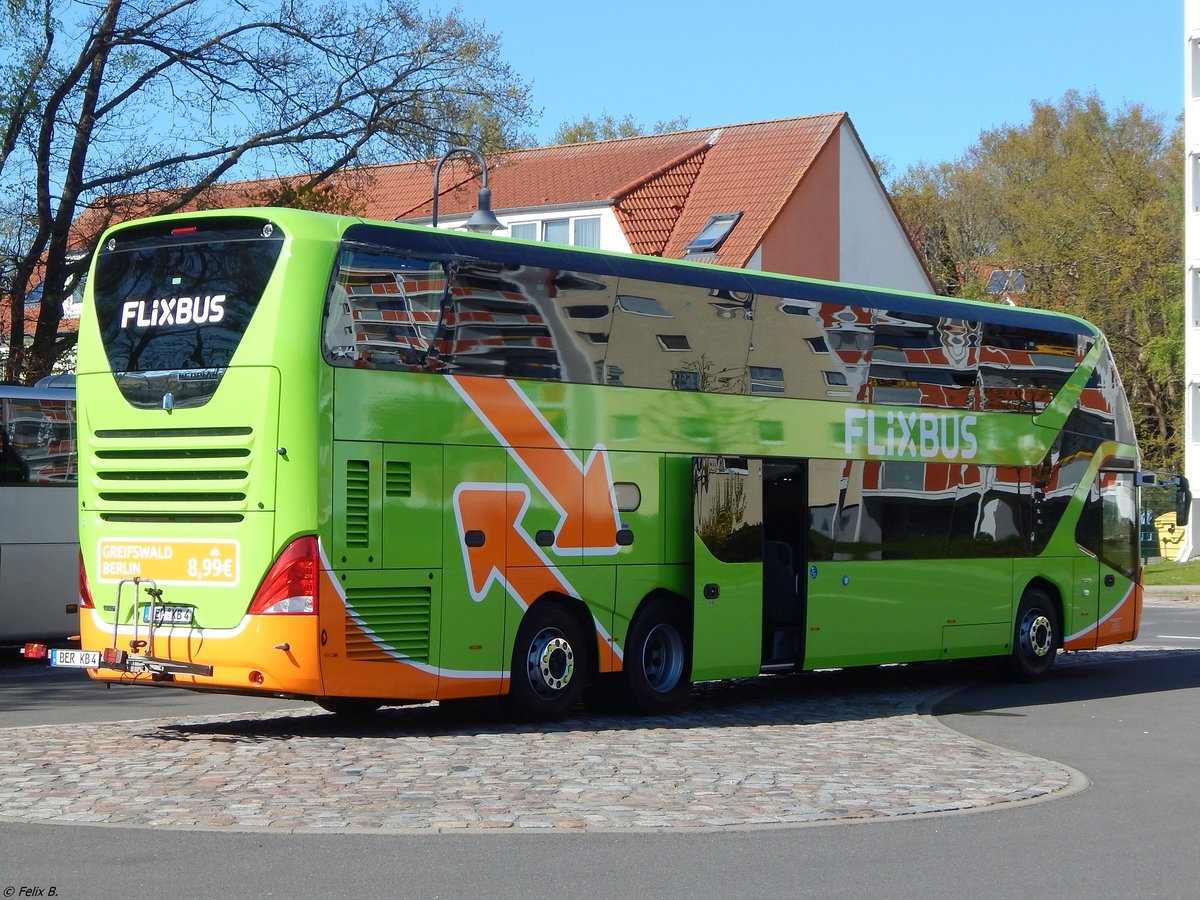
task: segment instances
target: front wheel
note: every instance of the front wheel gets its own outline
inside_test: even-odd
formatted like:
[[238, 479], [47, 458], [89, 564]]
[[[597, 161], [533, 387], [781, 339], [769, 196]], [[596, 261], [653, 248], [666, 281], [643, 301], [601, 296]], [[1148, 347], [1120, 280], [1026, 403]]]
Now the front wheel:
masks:
[[530, 606], [518, 631], [513, 658], [510, 697], [519, 715], [528, 720], [543, 721], [561, 718], [577, 704], [585, 683], [590, 661], [586, 637], [578, 622], [566, 609], [551, 602], [543, 601]]
[[1026, 591], [1019, 606], [1015, 624], [1012, 650], [1009, 661], [1009, 670], [1012, 676], [1020, 681], [1031, 682], [1039, 679], [1047, 673], [1053, 665], [1061, 639], [1059, 617], [1056, 605], [1044, 591], [1034, 588]]
[[660, 596], [650, 601], [632, 623], [626, 643], [624, 665], [625, 684], [633, 704], [639, 711], [650, 714], [661, 714], [677, 709], [689, 693], [691, 664], [688, 620], [680, 604]]

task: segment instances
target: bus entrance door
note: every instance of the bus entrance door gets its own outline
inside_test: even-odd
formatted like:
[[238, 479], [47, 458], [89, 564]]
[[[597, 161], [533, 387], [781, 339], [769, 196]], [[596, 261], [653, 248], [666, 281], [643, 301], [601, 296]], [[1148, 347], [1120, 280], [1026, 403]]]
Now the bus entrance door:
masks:
[[1067, 649], [1088, 649], [1115, 642], [1131, 640], [1136, 636], [1140, 614], [1139, 597], [1135, 583], [1138, 561], [1138, 505], [1133, 473], [1125, 469], [1115, 471], [1101, 468], [1080, 517], [1076, 532], [1077, 542], [1090, 554], [1074, 562], [1074, 595], [1068, 623], [1063, 623]]
[[763, 668], [798, 667], [803, 662], [807, 581], [804, 574], [807, 566], [807, 463], [802, 460], [765, 460], [762, 472], [763, 524]]
[[694, 623], [692, 681], [758, 675], [763, 625], [763, 520], [762, 461], [738, 457], [710, 456], [693, 458]]
[[797, 668], [803, 663], [807, 553], [807, 461], [786, 459], [751, 459], [736, 457], [696, 457], [693, 462], [695, 545], [695, 658], [693, 678], [728, 677]]

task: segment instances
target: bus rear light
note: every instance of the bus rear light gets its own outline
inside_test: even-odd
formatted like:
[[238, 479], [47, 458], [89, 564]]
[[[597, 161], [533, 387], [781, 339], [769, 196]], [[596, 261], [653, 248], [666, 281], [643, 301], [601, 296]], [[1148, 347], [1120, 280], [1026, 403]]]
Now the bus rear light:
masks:
[[256, 670], [249, 673], [249, 679], [250, 683], [256, 686], [259, 686], [263, 684], [265, 680], [265, 676], [259, 671]]
[[309, 615], [317, 613], [317, 574], [319, 570], [319, 554], [316, 536], [305, 536], [297, 539], [287, 546], [276, 560], [256, 592], [247, 612], [252, 615], [298, 614]]
[[22, 655], [28, 659], [45, 659], [49, 656], [48, 645], [38, 643], [25, 643], [21, 651]]
[[108, 666], [124, 666], [129, 657], [126, 651], [111, 647], [103, 649], [101, 653], [101, 663]]
[[82, 552], [78, 555], [79, 571], [79, 605], [80, 609], [94, 609], [94, 603], [87, 578]]

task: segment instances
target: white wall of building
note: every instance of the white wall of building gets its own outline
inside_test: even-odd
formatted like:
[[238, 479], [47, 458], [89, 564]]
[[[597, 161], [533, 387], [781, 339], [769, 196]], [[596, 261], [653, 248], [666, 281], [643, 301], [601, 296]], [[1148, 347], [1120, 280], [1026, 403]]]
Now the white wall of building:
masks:
[[839, 213], [841, 226], [839, 247], [841, 280], [845, 282], [922, 293], [933, 293], [933, 288], [910, 243], [861, 144], [848, 126], [844, 125], [839, 143], [840, 155]]
[[[505, 228], [494, 233], [500, 236], [511, 236], [512, 225], [535, 224], [540, 227], [548, 220], [558, 220], [565, 219], [572, 223], [575, 219], [599, 217], [600, 221], [600, 250], [630, 253], [631, 248], [618, 222], [612, 207], [607, 205], [567, 208], [502, 211], [493, 211]], [[460, 229], [466, 220], [465, 216], [439, 216], [438, 228], [447, 229]]]
[[[1186, 386], [1184, 442], [1185, 472], [1195, 492], [1200, 493], [1200, 371], [1200, 293], [1197, 286], [1200, 281], [1200, 180], [1197, 176], [1200, 169], [1200, 0], [1184, 0], [1184, 97], [1186, 166], [1185, 171], [1185, 231], [1184, 242], [1185, 284], [1185, 382]], [[1178, 557], [1179, 561], [1185, 561], [1199, 554], [1200, 544], [1195, 538], [1199, 505], [1194, 502], [1184, 544]]]

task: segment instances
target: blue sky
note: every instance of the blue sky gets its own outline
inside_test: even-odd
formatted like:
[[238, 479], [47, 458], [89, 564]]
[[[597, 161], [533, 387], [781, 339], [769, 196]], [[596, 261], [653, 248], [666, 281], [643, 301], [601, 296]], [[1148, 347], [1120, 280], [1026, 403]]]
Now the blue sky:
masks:
[[[1138, 102], [1174, 121], [1183, 104], [1183, 0], [995, 0], [989, 4], [971, 0], [725, 0], [602, 0], [588, 4], [559, 0], [460, 0], [461, 13], [501, 36], [504, 56], [524, 80], [532, 82], [534, 106], [543, 109], [537, 139], [547, 143], [560, 123], [589, 114], [631, 115], [645, 126], [684, 115], [695, 128], [840, 111], [848, 112], [870, 154], [890, 160], [895, 175], [911, 164], [957, 159], [986, 129], [1028, 121], [1031, 100], [1057, 100], [1067, 89], [1097, 93], [1110, 108]], [[446, 9], [450, 4], [427, 2], [425, 6]]]

